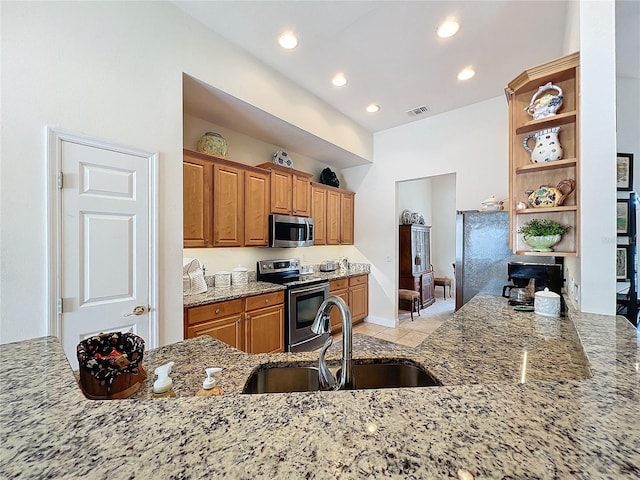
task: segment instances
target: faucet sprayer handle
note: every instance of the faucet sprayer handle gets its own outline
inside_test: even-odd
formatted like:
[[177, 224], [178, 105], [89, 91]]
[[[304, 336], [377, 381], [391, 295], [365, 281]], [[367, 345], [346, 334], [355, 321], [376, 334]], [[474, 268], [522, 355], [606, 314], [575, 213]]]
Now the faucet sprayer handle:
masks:
[[333, 390], [337, 389], [338, 385], [337, 379], [336, 377], [327, 366], [325, 359], [325, 355], [328, 348], [332, 345], [333, 341], [332, 337], [330, 335], [325, 342], [322, 348], [320, 353], [319, 370], [319, 385], [321, 390]]
[[330, 308], [328, 311], [324, 311], [323, 312], [321, 308], [317, 313], [313, 323], [310, 328], [315, 333], [319, 335], [331, 333], [330, 314]]

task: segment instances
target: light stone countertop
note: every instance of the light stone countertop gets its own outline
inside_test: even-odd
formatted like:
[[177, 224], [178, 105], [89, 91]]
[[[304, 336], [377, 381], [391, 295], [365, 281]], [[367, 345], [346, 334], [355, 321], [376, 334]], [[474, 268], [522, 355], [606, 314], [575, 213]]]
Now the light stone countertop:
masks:
[[[0, 438], [0, 478], [57, 478], [136, 479], [159, 478], [456, 478], [462, 470], [476, 478], [545, 479], [640, 479], [640, 371], [639, 339], [636, 329], [623, 317], [583, 314], [569, 309], [569, 318], [552, 319], [511, 310], [500, 297], [478, 295], [415, 349], [404, 347], [390, 351], [356, 350], [354, 358], [406, 358], [423, 364], [444, 386], [419, 388], [254, 395], [238, 394], [252, 370], [263, 363], [316, 363], [317, 353], [248, 355], [209, 338], [193, 339], [146, 352], [143, 364], [152, 377], [154, 367], [172, 359], [177, 363], [172, 376], [179, 399], [148, 399], [149, 385], [143, 385], [138, 398], [116, 401], [91, 401], [83, 398], [57, 339], [49, 337], [0, 346]], [[219, 397], [192, 397], [208, 366], [223, 366], [219, 382], [226, 394]]]
[[[228, 287], [209, 287], [207, 291], [201, 294], [185, 295], [183, 301], [184, 307], [190, 307], [204, 305], [216, 302], [229, 300], [266, 293], [285, 290], [287, 288], [282, 285], [259, 281], [249, 281], [247, 285], [243, 286], [232, 285]], [[370, 265], [361, 263], [349, 264], [349, 269], [338, 269], [333, 272], [319, 272], [317, 264], [313, 275], [314, 279], [331, 280], [366, 274], [370, 274]], [[305, 283], [305, 280], [298, 283]]]

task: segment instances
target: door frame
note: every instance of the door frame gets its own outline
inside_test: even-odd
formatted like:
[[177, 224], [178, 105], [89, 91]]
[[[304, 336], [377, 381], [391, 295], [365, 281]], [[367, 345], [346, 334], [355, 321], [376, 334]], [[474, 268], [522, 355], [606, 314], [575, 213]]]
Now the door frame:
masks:
[[62, 333], [62, 315], [59, 311], [58, 300], [62, 298], [62, 190], [59, 186], [59, 174], [62, 170], [62, 141], [70, 142], [145, 158], [149, 161], [149, 296], [148, 315], [150, 338], [146, 340], [147, 349], [157, 348], [159, 344], [158, 311], [158, 177], [158, 164], [159, 154], [138, 149], [52, 127], [47, 127], [47, 234], [47, 250], [46, 254], [47, 274], [47, 335], [60, 338]]

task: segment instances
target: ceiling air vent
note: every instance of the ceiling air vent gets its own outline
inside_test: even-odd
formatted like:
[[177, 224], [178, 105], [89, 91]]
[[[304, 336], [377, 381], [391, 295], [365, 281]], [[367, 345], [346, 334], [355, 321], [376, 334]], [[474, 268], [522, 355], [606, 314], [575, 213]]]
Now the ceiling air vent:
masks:
[[411, 109], [406, 112], [408, 115], [412, 116], [416, 116], [421, 115], [428, 112], [429, 110], [427, 106], [426, 105], [422, 105]]

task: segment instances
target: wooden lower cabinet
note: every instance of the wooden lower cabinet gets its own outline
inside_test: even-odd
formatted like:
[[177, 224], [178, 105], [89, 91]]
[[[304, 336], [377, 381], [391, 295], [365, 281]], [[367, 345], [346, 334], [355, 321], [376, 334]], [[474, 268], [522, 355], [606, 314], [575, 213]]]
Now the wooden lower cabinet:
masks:
[[[346, 302], [349, 306], [348, 278], [344, 278], [330, 281], [330, 296], [335, 296], [340, 298]], [[330, 317], [331, 330], [334, 333], [338, 332], [342, 330], [342, 320], [338, 309], [334, 307], [331, 312]]]
[[284, 292], [275, 292], [271, 293], [249, 297], [245, 298], [245, 346], [244, 351], [251, 353], [271, 353], [284, 352]]
[[240, 350], [250, 353], [268, 353], [284, 351], [284, 291], [269, 293], [195, 307], [185, 308], [184, 321], [184, 339], [194, 338], [201, 335], [209, 335]]
[[368, 314], [368, 275], [360, 275], [349, 278], [349, 305], [352, 315], [352, 319], [353, 323], [358, 323], [364, 320], [364, 319]]
[[[347, 278], [334, 280], [330, 281], [330, 295], [342, 298], [347, 304], [351, 312], [352, 320], [352, 324], [361, 323], [368, 314], [368, 275], [365, 274]], [[330, 320], [333, 334], [342, 330], [342, 321], [339, 311], [335, 308], [331, 310]]]
[[420, 278], [420, 289], [422, 304], [422, 308], [426, 308], [435, 302], [435, 293], [434, 274], [431, 270], [431, 272], [423, 273]]
[[244, 348], [244, 335], [242, 327], [243, 315], [243, 304], [241, 299], [233, 300], [189, 308], [185, 309], [184, 322], [184, 334], [185, 338], [194, 338], [203, 335], [209, 335], [240, 350]]

